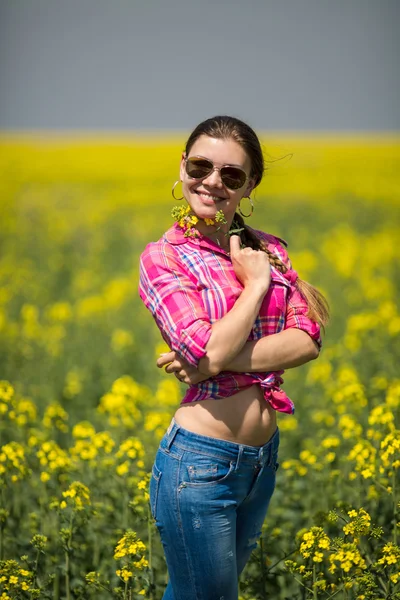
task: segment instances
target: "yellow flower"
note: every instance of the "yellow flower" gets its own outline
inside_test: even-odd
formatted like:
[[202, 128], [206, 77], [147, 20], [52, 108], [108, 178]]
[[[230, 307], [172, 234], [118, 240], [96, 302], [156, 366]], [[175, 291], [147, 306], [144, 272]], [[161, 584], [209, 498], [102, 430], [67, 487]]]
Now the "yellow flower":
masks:
[[316, 463], [317, 461], [317, 457], [309, 451], [307, 450], [303, 450], [305, 451], [300, 452], [300, 460], [301, 460], [306, 463], [312, 465]]
[[95, 435], [96, 431], [94, 427], [91, 423], [87, 421], [77, 423], [73, 428], [72, 431], [72, 436], [75, 438], [91, 438]]
[[140, 562], [143, 557], [142, 555], [146, 548], [143, 542], [138, 538], [136, 533], [132, 530], [128, 530], [126, 534], [120, 539], [115, 550], [114, 555], [114, 559], [118, 560], [117, 559], [129, 556], [133, 557], [135, 559], [139, 559], [137, 564], [144, 564]]
[[129, 471], [129, 463], [130, 462], [126, 461], [125, 462], [117, 466], [116, 471], [119, 476], [122, 476], [128, 473]]
[[75, 510], [79, 511], [84, 509], [84, 506], [88, 506], [91, 504], [90, 495], [89, 489], [85, 485], [78, 481], [74, 481], [69, 487], [68, 490], [64, 491], [62, 494], [64, 498], [70, 498], [72, 501], [72, 505]]
[[321, 442], [321, 446], [326, 449], [335, 448], [339, 446], [340, 444], [340, 440], [337, 436], [331, 436], [326, 438]]
[[314, 556], [313, 557], [313, 561], [316, 562], [322, 562], [323, 558], [323, 553], [319, 552], [315, 552]]
[[133, 576], [133, 572], [128, 570], [125, 566], [121, 569], [116, 571], [116, 573], [125, 583]]
[[361, 475], [366, 479], [371, 478], [373, 475], [374, 474], [371, 468], [367, 468], [361, 471]]
[[31, 572], [24, 569], [20, 569], [20, 572], [19, 570], [20, 575], [21, 575], [25, 577], [29, 576], [31, 573]]

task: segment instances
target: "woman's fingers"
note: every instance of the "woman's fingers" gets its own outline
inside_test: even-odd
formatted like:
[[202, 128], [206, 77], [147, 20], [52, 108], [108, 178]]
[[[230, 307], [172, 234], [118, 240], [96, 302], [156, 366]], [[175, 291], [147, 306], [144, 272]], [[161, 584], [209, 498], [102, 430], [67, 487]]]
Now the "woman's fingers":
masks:
[[176, 360], [172, 362], [165, 367], [165, 372], [170, 373], [178, 372], [181, 371], [182, 367], [182, 363], [179, 361]]
[[176, 359], [176, 354], [173, 350], [169, 352], [161, 354], [156, 363], [158, 368], [161, 368], [169, 363], [170, 363]]
[[239, 252], [241, 248], [240, 243], [240, 237], [237, 235], [231, 235], [230, 238], [230, 253], [231, 257], [235, 255]]
[[232, 265], [237, 279], [241, 282], [244, 287], [251, 285], [263, 286], [267, 291], [270, 281], [270, 265], [268, 255], [264, 252], [247, 247], [241, 249], [240, 242], [240, 238], [236, 235], [232, 235], [230, 241]]

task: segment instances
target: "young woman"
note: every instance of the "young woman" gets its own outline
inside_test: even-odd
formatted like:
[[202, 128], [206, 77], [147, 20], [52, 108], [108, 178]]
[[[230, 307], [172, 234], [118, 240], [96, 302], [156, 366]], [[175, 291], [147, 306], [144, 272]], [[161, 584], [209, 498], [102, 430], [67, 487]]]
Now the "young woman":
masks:
[[180, 181], [187, 206], [175, 211], [178, 221], [156, 242], [148, 244], [140, 258], [140, 297], [153, 315], [170, 352], [160, 357], [157, 364], [189, 386], [160, 444], [153, 466], [150, 487], [151, 510], [162, 540], [170, 579], [162, 600], [238, 600], [238, 578], [258, 540], [275, 484], [279, 439], [276, 411], [293, 413], [293, 403], [280, 388], [283, 370], [303, 364], [318, 357], [321, 342], [320, 331], [328, 316], [326, 301], [316, 289], [298, 278], [290, 263], [283, 240], [244, 224], [242, 201], [252, 204], [250, 194], [262, 179], [264, 168], [262, 149], [255, 133], [247, 124], [233, 117], [218, 116], [200, 123], [189, 137], [180, 164]]

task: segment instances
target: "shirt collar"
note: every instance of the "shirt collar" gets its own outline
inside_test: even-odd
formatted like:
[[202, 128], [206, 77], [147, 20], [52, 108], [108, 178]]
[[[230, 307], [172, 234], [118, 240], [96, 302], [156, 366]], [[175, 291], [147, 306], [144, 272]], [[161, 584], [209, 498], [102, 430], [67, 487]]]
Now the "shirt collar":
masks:
[[185, 237], [183, 229], [176, 223], [169, 229], [165, 232], [164, 237], [168, 242], [174, 245], [179, 245], [187, 243], [192, 244], [215, 251], [228, 256], [227, 252], [218, 246], [218, 244], [209, 238], [203, 235], [199, 232], [199, 237], [190, 237], [192, 236]]
[[[199, 237], [185, 237], [183, 229], [176, 223], [168, 230], [166, 231], [163, 237], [168, 242], [174, 245], [191, 244], [205, 248], [206, 248], [214, 252], [219, 252], [225, 256], [229, 257], [228, 253], [217, 245], [219, 244], [204, 236], [199, 232]], [[290, 286], [292, 278], [297, 279], [297, 274], [294, 270], [293, 272], [294, 277], [291, 277], [291, 273], [282, 274], [279, 270], [272, 266], [271, 267], [271, 278], [280, 282], [287, 286]]]

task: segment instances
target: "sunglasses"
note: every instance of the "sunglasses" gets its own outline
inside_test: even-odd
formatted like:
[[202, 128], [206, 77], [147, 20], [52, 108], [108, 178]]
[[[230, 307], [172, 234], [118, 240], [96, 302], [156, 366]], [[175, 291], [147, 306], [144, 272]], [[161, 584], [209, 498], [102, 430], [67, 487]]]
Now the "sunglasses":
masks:
[[236, 190], [240, 188], [245, 184], [247, 177], [245, 171], [238, 167], [226, 165], [219, 168], [215, 166], [211, 160], [198, 156], [185, 158], [186, 172], [189, 177], [200, 180], [209, 176], [214, 170], [218, 170], [220, 172], [221, 180], [226, 187], [232, 190]]

